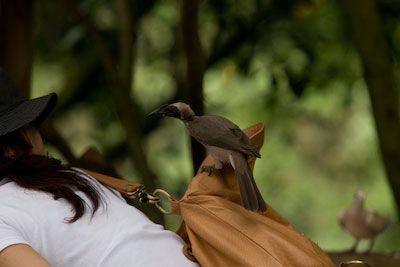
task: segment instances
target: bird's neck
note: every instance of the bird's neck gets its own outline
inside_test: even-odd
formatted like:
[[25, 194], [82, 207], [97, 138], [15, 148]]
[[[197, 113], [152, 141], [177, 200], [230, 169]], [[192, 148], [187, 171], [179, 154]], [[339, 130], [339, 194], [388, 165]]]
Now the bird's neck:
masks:
[[184, 114], [184, 117], [183, 115], [182, 119], [184, 122], [189, 122], [194, 120], [196, 116], [194, 114], [188, 113], [189, 114]]
[[364, 205], [364, 201], [357, 200], [353, 200], [351, 207], [355, 210], [358, 210], [363, 209]]

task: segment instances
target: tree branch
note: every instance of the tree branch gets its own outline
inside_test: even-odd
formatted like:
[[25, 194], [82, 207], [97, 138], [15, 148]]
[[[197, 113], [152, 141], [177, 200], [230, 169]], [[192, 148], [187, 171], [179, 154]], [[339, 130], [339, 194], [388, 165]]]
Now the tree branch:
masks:
[[[198, 29], [198, 18], [199, 0], [190, 1], [182, 0], [180, 2], [180, 9], [181, 19], [180, 23], [182, 34], [182, 42], [186, 57], [186, 77], [185, 96], [185, 100], [189, 103], [196, 114], [201, 115], [204, 113], [203, 97], [203, 79], [205, 68], [205, 58], [200, 39]], [[198, 169], [205, 156], [205, 150], [202, 145], [192, 139], [191, 138], [192, 146], [192, 159], [195, 171]]]
[[101, 35], [93, 24], [88, 17], [82, 13], [78, 7], [78, 5], [75, 0], [64, 0], [65, 5], [70, 9], [80, 22], [86, 30], [92, 42], [96, 49], [106, 73], [108, 74], [110, 78], [112, 83], [117, 83], [117, 76], [118, 78], [117, 72], [114, 66], [116, 65], [110, 50], [107, 44]]
[[364, 73], [364, 78], [367, 84], [378, 136], [379, 143], [388, 181], [391, 187], [397, 206], [398, 215], [400, 216], [400, 125], [398, 95], [396, 87], [386, 39], [382, 30], [381, 22], [375, 1], [373, 0], [341, 0], [340, 3], [348, 15], [349, 20], [354, 36], [354, 41], [360, 55], [362, 61]]
[[42, 125], [40, 130], [46, 142], [52, 145], [59, 150], [59, 151], [71, 165], [79, 166], [77, 158], [72, 151], [68, 143], [56, 129], [52, 123], [51, 121], [47, 120]]
[[130, 13], [130, 8], [128, 1], [120, 0], [116, 2], [117, 16], [119, 20], [120, 44], [119, 43], [120, 53], [118, 64], [114, 59], [112, 54], [107, 44], [96, 28], [88, 18], [87, 16], [81, 13], [76, 4], [70, 5], [71, 1], [66, 1], [80, 20], [87, 31], [92, 43], [97, 51], [102, 62], [105, 72], [110, 79], [111, 84], [110, 89], [114, 99], [116, 110], [127, 135], [127, 146], [134, 165], [141, 177], [143, 184], [150, 189], [154, 189], [157, 185], [157, 179], [150, 169], [141, 143], [140, 126], [140, 120], [141, 116], [137, 108], [137, 104], [132, 100], [130, 95], [131, 87], [134, 37], [136, 35], [133, 26], [132, 17]]
[[[119, 48], [120, 52], [118, 66], [116, 63], [106, 42], [92, 23], [87, 17], [81, 13], [76, 4], [71, 4], [71, 1], [65, 0], [73, 10], [75, 15], [80, 19], [101, 59], [106, 74], [109, 78], [111, 84], [110, 88], [115, 104], [116, 110], [126, 134], [127, 147], [134, 166], [138, 172], [143, 183], [149, 190], [155, 189], [158, 184], [158, 180], [149, 167], [147, 160], [146, 155], [142, 146], [140, 131], [141, 127], [141, 118], [137, 104], [132, 99], [130, 94], [132, 81], [133, 57], [133, 53], [135, 30], [131, 14], [131, 8], [127, 0], [120, 0], [116, 1], [116, 8], [119, 27], [120, 39]], [[163, 223], [163, 215], [153, 210], [148, 213], [150, 218], [159, 223]]]
[[33, 7], [33, 1], [29, 0], [13, 0], [15, 1], [0, 0], [0, 67], [4, 69], [8, 76], [14, 81], [15, 81], [22, 95], [29, 97], [30, 93], [31, 68], [33, 55], [32, 50], [32, 41]]
[[132, 26], [133, 22], [130, 11], [130, 6], [127, 0], [116, 0], [115, 3], [117, 17], [119, 24], [119, 50], [120, 54], [119, 59], [119, 74], [122, 85], [125, 90], [130, 88], [130, 84], [126, 84], [131, 82], [132, 76], [133, 46], [134, 40], [133, 35], [135, 31], [134, 31]]
[[[281, 9], [281, 7], [273, 7], [274, 2], [269, 2], [256, 10], [258, 11], [254, 13], [248, 21], [242, 22], [235, 30], [232, 34], [228, 36], [224, 42], [220, 39], [221, 34], [217, 34], [217, 36], [210, 54], [207, 61], [207, 68], [209, 68], [220, 60], [229, 57], [233, 53], [239, 49], [245, 44], [254, 39], [261, 38], [259, 37], [264, 35], [256, 34], [259, 30], [261, 25], [267, 21], [271, 23], [274, 21], [279, 20], [287, 16], [288, 12], [292, 7], [296, 3], [294, 2], [289, 5], [285, 5], [284, 10]], [[217, 47], [216, 43], [223, 43]], [[264, 27], [264, 32], [267, 32]]]

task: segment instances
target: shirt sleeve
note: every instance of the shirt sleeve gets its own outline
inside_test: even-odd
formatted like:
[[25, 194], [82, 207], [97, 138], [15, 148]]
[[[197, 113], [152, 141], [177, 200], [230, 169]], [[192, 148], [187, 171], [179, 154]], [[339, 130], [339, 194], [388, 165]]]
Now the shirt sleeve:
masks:
[[0, 252], [2, 251], [9, 246], [16, 244], [25, 244], [29, 245], [29, 244], [21, 235], [17, 230], [0, 219]]

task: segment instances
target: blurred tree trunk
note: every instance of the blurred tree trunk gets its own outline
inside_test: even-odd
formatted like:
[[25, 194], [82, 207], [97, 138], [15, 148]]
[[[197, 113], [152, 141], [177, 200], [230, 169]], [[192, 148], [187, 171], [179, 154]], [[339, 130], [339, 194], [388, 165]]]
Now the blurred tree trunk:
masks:
[[[135, 111], [135, 104], [131, 101], [130, 97], [132, 73], [133, 51], [133, 37], [132, 20], [130, 16], [128, 2], [124, 0], [118, 0], [116, 8], [119, 13], [121, 37], [120, 44], [120, 48], [121, 52], [119, 62], [120, 72], [117, 72], [111, 57], [105, 57], [105, 69], [110, 71], [113, 83], [113, 92], [117, 105], [117, 111], [126, 130], [129, 149], [133, 158], [133, 161], [140, 174], [144, 184], [152, 190], [156, 187], [156, 179], [147, 164], [145, 154], [141, 145], [138, 127], [140, 122], [139, 117]], [[30, 82], [33, 50], [32, 45], [33, 15], [33, 1], [23, 0], [16, 0], [12, 1], [0, 0], [0, 65], [6, 72], [17, 84], [23, 95], [30, 96]], [[68, 144], [56, 130], [51, 123], [46, 122], [41, 129], [45, 139], [58, 148], [72, 165], [81, 165], [73, 154]], [[163, 216], [153, 208], [148, 214], [155, 222], [163, 223]], [[100, 51], [104, 51], [107, 48], [102, 46], [100, 41]], [[96, 33], [94, 27], [92, 30]]]
[[[0, 66], [17, 85], [22, 95], [29, 97], [31, 90], [31, 73], [33, 57], [33, 5], [34, 1], [26, 0], [16, 0], [14, 1], [0, 0]], [[45, 140], [57, 148], [71, 164], [77, 164], [77, 159], [73, 154], [68, 144], [54, 127], [50, 121], [46, 121], [41, 127], [41, 131]]]
[[[72, 151], [72, 150], [69, 144], [59, 132], [55, 127], [53, 123], [49, 120], [45, 120], [41, 127], [40, 128], [42, 135], [46, 141], [46, 143], [50, 144], [56, 148], [64, 157], [70, 165], [75, 166], [80, 166], [80, 162], [79, 161]], [[96, 171], [96, 168], [92, 170]]]
[[[120, 35], [119, 50], [118, 71], [114, 79], [116, 82], [112, 88], [113, 94], [116, 101], [117, 111], [123, 125], [127, 134], [127, 138], [128, 148], [133, 159], [133, 164], [140, 174], [145, 186], [153, 191], [158, 185], [158, 180], [151, 170], [147, 161], [147, 157], [142, 144], [141, 125], [143, 124], [142, 119], [139, 113], [139, 108], [136, 102], [133, 101], [131, 95], [133, 80], [132, 76], [135, 59], [136, 35], [136, 26], [132, 16], [130, 4], [128, 0], [115, 0]], [[151, 219], [159, 224], [164, 222], [163, 215], [157, 210], [144, 206], [144, 210]]]
[[400, 125], [398, 95], [393, 74], [393, 70], [390, 58], [388, 46], [383, 32], [378, 9], [374, 0], [341, 0], [340, 2], [343, 8], [348, 14], [349, 20], [354, 36], [354, 40], [362, 61], [364, 72], [364, 78], [367, 84], [378, 136], [380, 148], [387, 177], [393, 193], [397, 206], [397, 212], [400, 217]]
[[136, 33], [136, 28], [131, 13], [131, 7], [128, 0], [117, 0], [115, 2], [120, 34], [118, 67], [114, 75], [114, 85], [111, 87], [116, 103], [117, 112], [119, 116], [127, 134], [127, 138], [128, 148], [133, 159], [134, 166], [139, 172], [146, 187], [153, 190], [157, 187], [157, 180], [155, 176], [152, 172], [147, 161], [146, 154], [142, 145], [141, 132], [142, 119], [139, 113], [139, 108], [136, 102], [133, 101], [131, 95], [133, 80], [132, 75], [135, 61], [134, 57]]
[[[132, 76], [134, 65], [134, 52], [136, 33], [135, 21], [132, 15], [130, 1], [126, 0], [115, 0], [115, 7], [119, 33], [119, 57], [115, 59], [106, 41], [95, 26], [88, 17], [81, 12], [76, 1], [72, 0], [65, 0], [64, 2], [74, 13], [80, 21], [87, 32], [91, 42], [97, 51], [106, 75], [107, 75], [110, 82], [110, 89], [115, 105], [116, 111], [126, 134], [126, 143], [133, 165], [137, 171], [145, 187], [152, 191], [158, 186], [158, 180], [152, 171], [147, 161], [146, 154], [142, 145], [142, 139], [141, 130], [142, 120], [137, 103], [131, 98], [132, 84]], [[151, 207], [145, 210], [149, 218], [158, 223], [164, 223], [163, 215], [157, 210]]]
[[[187, 101], [197, 115], [203, 115], [204, 111], [203, 96], [203, 78], [205, 70], [206, 62], [199, 35], [198, 26], [198, 18], [199, 0], [185, 1], [187, 0], [180, 0], [180, 9], [181, 19], [180, 23], [182, 35], [182, 42], [186, 57], [186, 81], [184, 93], [185, 101]], [[191, 140], [192, 150], [192, 159], [195, 173], [196, 172], [205, 156], [205, 150], [203, 146], [192, 138]]]
[[33, 18], [33, 5], [34, 1], [30, 0], [15, 0], [11, 1], [7, 0], [0, 0], [0, 67], [4, 69], [7, 74], [17, 85], [23, 95], [28, 96], [30, 95], [30, 86], [32, 59], [32, 40]]

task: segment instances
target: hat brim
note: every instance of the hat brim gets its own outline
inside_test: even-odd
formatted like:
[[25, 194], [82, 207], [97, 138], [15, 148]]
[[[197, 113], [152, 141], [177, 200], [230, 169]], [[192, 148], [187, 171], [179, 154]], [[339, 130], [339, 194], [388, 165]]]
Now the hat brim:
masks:
[[0, 120], [0, 136], [1, 136], [14, 131], [27, 125], [30, 123], [35, 123], [36, 125], [40, 125], [53, 109], [57, 102], [57, 95], [54, 93], [52, 93], [47, 95], [29, 100], [23, 102], [11, 110], [1, 115]]

